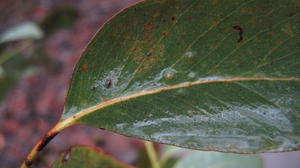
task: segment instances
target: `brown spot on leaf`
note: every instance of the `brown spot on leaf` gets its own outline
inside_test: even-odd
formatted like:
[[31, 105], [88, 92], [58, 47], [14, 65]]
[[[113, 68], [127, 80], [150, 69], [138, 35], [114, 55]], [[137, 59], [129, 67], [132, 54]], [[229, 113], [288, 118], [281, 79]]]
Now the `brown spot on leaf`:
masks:
[[102, 102], [103, 103], [109, 101], [111, 99], [104, 98]]
[[145, 30], [143, 34], [143, 39], [147, 41], [147, 43], [151, 43], [151, 42], [153, 38], [151, 34], [151, 33], [155, 27], [154, 24], [150, 23], [149, 23], [145, 25]]
[[168, 32], [163, 32], [162, 35], [164, 36], [166, 36], [170, 33]]
[[217, 73], [221, 71], [218, 69], [213, 69], [212, 72]]
[[256, 13], [256, 11], [251, 9], [244, 9], [240, 10], [240, 13], [243, 14], [251, 15]]
[[148, 23], [148, 25], [147, 23], [145, 27], [146, 31], [150, 31], [149, 32], [153, 30], [154, 28], [154, 24], [150, 23]]
[[81, 71], [84, 72], [86, 72], [88, 68], [86, 64], [83, 64], [81, 67]]
[[292, 17], [296, 16], [296, 13], [293, 12], [289, 14], [288, 17]]
[[175, 21], [176, 19], [175, 15], [174, 17], [173, 15], [171, 18], [172, 21]]
[[278, 40], [277, 42], [276, 40], [276, 44], [280, 45], [284, 43], [283, 42], [282, 40]]
[[257, 63], [257, 61], [253, 61], [252, 64], [256, 65]]
[[237, 42], [239, 43], [240, 42], [243, 40], [243, 30], [240, 26], [236, 25], [237, 26], [233, 26], [233, 29], [237, 30], [239, 33], [239, 38]]
[[155, 65], [158, 59], [162, 58], [162, 57], [164, 53], [164, 45], [160, 44], [155, 46], [151, 51], [148, 51], [149, 45], [150, 44], [144, 41], [136, 41], [133, 45], [131, 49], [129, 49], [129, 52], [131, 52], [133, 56], [133, 61], [138, 65], [137, 70], [138, 73], [144, 69], [148, 69]]
[[258, 18], [254, 17], [250, 19], [251, 24], [252, 23], [256, 23], [257, 19]]

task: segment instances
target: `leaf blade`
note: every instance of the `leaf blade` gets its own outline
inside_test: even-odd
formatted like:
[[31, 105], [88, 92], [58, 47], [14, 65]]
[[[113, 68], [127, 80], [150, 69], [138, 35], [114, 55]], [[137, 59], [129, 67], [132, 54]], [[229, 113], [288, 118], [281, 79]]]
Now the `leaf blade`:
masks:
[[[299, 51], [299, 25], [296, 21], [299, 17], [299, 11], [297, 5], [300, 1], [280, 2], [274, 3], [268, 0], [234, 1], [228, 2], [165, 0], [167, 1], [146, 1], [127, 9], [113, 19], [98, 33], [90, 44], [77, 65], [74, 72], [62, 121], [67, 121], [86, 124], [107, 129], [118, 133], [153, 141], [204, 150], [215, 150], [227, 152], [261, 152], [284, 151], [299, 149], [299, 108], [298, 104], [299, 98]], [[216, 11], [212, 15], [208, 11]]]

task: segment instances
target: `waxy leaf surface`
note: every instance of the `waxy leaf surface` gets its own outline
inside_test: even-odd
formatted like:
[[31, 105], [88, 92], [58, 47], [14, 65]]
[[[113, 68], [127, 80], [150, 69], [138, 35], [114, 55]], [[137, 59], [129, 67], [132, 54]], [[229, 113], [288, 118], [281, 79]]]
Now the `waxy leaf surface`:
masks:
[[285, 151], [300, 149], [300, 0], [279, 1], [269, 0], [149, 0], [137, 4], [121, 12], [106, 24], [96, 35], [90, 43], [75, 68], [69, 90], [62, 121], [66, 123], [70, 122], [91, 125], [132, 137], [194, 149], [246, 153]]
[[89, 147], [79, 146], [75, 146], [77, 147], [73, 147], [64, 153], [59, 156], [57, 160], [53, 163], [52, 168], [132, 168], [131, 166], [127, 165], [116, 160], [106, 155], [100, 151], [97, 150]]

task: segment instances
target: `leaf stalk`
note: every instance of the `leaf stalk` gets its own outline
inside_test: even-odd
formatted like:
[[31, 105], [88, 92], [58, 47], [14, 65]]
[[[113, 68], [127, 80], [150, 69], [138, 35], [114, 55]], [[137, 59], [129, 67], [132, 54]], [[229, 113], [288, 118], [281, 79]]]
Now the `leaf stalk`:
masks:
[[[21, 168], [29, 168], [33, 163], [33, 162], [37, 156], [46, 146], [51, 140], [65, 128], [66, 128], [74, 124], [74, 122], [70, 122], [66, 123], [65, 121], [59, 121], [53, 128], [48, 131], [46, 135], [41, 138], [38, 142], [32, 149], [27, 156], [23, 162], [21, 166]], [[68, 121], [70, 121], [69, 119]]]
[[146, 150], [147, 153], [152, 166], [152, 168], [160, 168], [159, 162], [158, 158], [157, 153], [155, 150], [153, 143], [148, 141], [144, 141], [145, 146]]

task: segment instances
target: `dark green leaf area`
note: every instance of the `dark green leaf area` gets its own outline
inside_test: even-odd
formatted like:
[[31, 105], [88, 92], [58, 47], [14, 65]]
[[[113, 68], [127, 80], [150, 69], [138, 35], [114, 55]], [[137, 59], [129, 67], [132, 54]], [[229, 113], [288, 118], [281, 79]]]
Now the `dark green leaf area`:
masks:
[[[123, 11], [106, 24], [96, 35], [87, 48], [75, 68], [69, 90], [62, 120], [77, 114], [86, 114], [81, 118], [76, 118], [76, 122], [100, 127], [122, 134], [152, 141], [205, 150], [215, 150], [229, 152], [262, 152], [294, 150], [300, 148], [300, 96], [300, 37], [300, 0], [283, 1], [261, 0], [233, 0], [229, 1], [213, 0], [149, 0], [137, 4]], [[140, 95], [121, 102], [116, 102], [104, 108], [84, 113], [92, 106], [96, 107], [121, 97], [125, 98], [131, 95]]]

